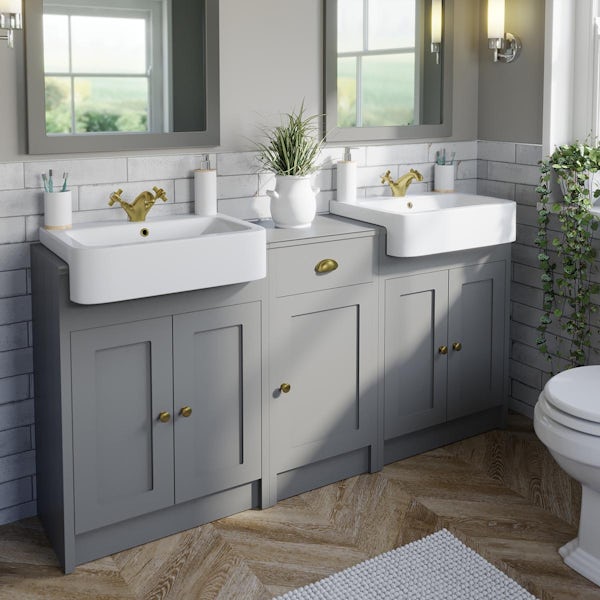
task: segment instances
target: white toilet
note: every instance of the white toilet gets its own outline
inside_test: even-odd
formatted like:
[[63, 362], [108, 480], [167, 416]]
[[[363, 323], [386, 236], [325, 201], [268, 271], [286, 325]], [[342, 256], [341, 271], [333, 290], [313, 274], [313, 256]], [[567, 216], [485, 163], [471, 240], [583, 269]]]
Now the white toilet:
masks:
[[551, 378], [544, 388], [535, 407], [534, 420], [535, 432], [564, 471], [582, 484], [582, 503], [578, 537], [559, 549], [565, 563], [600, 587], [600, 366], [586, 366], [565, 371]]

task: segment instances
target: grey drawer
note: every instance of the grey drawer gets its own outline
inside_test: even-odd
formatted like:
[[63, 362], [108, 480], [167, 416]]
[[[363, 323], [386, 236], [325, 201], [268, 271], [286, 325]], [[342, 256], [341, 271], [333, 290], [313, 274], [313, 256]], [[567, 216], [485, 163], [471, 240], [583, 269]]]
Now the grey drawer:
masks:
[[[352, 239], [348, 239], [280, 248], [269, 250], [269, 275], [274, 283], [272, 289], [277, 297], [285, 296], [371, 282], [374, 277], [374, 237], [363, 237]], [[335, 261], [337, 265], [335, 269], [321, 273], [317, 272], [317, 264], [327, 260]]]

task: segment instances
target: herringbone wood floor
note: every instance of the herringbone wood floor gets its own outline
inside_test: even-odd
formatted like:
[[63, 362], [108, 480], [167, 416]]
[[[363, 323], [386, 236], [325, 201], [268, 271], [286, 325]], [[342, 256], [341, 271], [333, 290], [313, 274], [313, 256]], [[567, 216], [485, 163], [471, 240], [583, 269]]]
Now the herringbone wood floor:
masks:
[[5, 600], [126, 600], [204, 600], [265, 599], [315, 580], [445, 527], [541, 599], [600, 600], [600, 589], [564, 566], [556, 549], [575, 536], [580, 490], [555, 464], [533, 434], [530, 420], [514, 416], [507, 431], [496, 431], [387, 466], [381, 473], [359, 476], [283, 501], [268, 510], [246, 512], [78, 567], [73, 575], [63, 576], [36, 518], [0, 528], [0, 599]]

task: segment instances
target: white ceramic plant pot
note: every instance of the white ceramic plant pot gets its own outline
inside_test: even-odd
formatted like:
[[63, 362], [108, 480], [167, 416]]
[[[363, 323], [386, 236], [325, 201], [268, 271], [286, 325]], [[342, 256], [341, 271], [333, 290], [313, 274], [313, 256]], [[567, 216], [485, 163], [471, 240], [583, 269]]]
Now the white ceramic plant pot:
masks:
[[275, 190], [266, 190], [271, 200], [270, 205], [271, 215], [276, 227], [285, 228], [304, 228], [310, 226], [316, 215], [316, 195], [320, 188], [312, 188], [309, 176], [295, 176], [277, 175]]

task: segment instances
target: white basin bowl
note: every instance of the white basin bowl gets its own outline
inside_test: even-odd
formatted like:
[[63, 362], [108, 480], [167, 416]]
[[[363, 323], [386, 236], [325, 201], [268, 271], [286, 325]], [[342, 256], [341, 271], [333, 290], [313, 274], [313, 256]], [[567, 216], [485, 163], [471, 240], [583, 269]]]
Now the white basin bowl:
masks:
[[262, 278], [266, 276], [266, 232], [258, 225], [223, 215], [207, 217], [185, 215], [149, 220], [144, 222], [112, 221], [74, 225], [71, 230], [47, 230], [40, 227], [40, 242], [69, 264], [70, 299], [74, 302], [85, 304], [97, 304], [213, 287], [244, 282]]
[[387, 231], [387, 254], [396, 257], [415, 257], [508, 243], [516, 240], [516, 202], [491, 197], [461, 193], [431, 193], [401, 197], [372, 197], [352, 203], [330, 202], [330, 213], [385, 227]]

